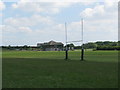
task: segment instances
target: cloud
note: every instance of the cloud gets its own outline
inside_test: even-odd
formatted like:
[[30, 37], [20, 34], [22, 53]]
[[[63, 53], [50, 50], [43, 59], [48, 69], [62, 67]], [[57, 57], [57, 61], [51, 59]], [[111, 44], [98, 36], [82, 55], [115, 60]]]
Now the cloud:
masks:
[[50, 11], [52, 15], [53, 14], [59, 13], [60, 9], [64, 7], [68, 7], [73, 3], [67, 3], [63, 2], [65, 3], [61, 2], [62, 3], [58, 2], [60, 3], [56, 2], [27, 2], [22, 1], [12, 4], [12, 7], [15, 9], [20, 9], [24, 11], [31, 12], [39, 13], [43, 12], [46, 13], [50, 13]]
[[24, 32], [26, 32], [29, 33], [33, 31], [28, 27], [19, 27], [19, 29], [18, 27], [19, 31]]
[[0, 2], [0, 10], [4, 10], [6, 8], [5, 4], [1, 1]]
[[[85, 27], [84, 27], [86, 35], [85, 34], [85, 38], [88, 38], [89, 37], [89, 39], [88, 40], [90, 40], [90, 38], [91, 38], [91, 41], [95, 40], [94, 39], [93, 37], [97, 37], [98, 40], [114, 40], [118, 38], [118, 34], [117, 36], [118, 30], [118, 13], [117, 2], [112, 2], [112, 3], [107, 1], [105, 2], [103, 3], [105, 4], [97, 4], [95, 7], [91, 8], [87, 8], [83, 10], [80, 14], [85, 20]], [[92, 34], [93, 35], [95, 36], [90, 37]], [[89, 35], [87, 35], [88, 33], [86, 32], [89, 32]], [[98, 36], [98, 37], [96, 36], [97, 34]]]
[[[103, 0], [104, 1], [99, 0], [101, 1], [95, 0], [90, 0], [92, 1], [84, 0], [85, 1], [81, 0], [73, 0], [75, 1], [71, 0], [67, 1], [68, 0], [64, 1], [57, 1], [59, 0], [54, 1], [50, 0], [52, 1], [36, 1], [30, 0], [32, 1], [26, 0], [20, 0], [20, 1], [13, 4], [12, 5], [13, 8], [15, 9], [19, 9], [26, 12], [27, 10], [27, 12], [38, 13], [43, 13], [41, 12], [45, 13], [54, 14], [59, 13], [62, 8], [66, 8], [76, 4], [80, 3], [87, 6], [88, 5], [95, 4], [93, 3], [100, 2], [105, 2], [106, 4], [106, 5], [110, 6], [114, 5], [113, 4], [112, 5], [113, 1]], [[104, 7], [100, 5], [100, 6], [95, 7], [92, 11], [93, 11], [92, 13], [94, 14], [98, 12], [96, 9], [99, 9], [100, 13], [103, 13]], [[84, 13], [84, 14], [88, 15], [91, 11], [88, 7]]]
[[5, 4], [1, 1], [0, 2], [0, 17], [4, 16], [3, 15], [2, 11], [6, 8]]
[[[2, 32], [3, 30], [2, 36], [3, 34], [3, 43], [1, 44], [5, 45], [9, 44], [14, 45], [21, 45], [28, 44], [33, 45], [31, 44], [36, 44], [36, 42], [43, 40], [43, 41], [49, 39], [53, 37], [54, 35], [51, 34], [54, 34], [54, 31], [51, 31], [51, 28], [54, 27], [50, 24], [54, 24], [53, 23], [52, 19], [48, 16], [44, 17], [46, 16], [37, 15], [33, 15], [29, 17], [12, 17], [4, 19], [4, 24], [3, 28]], [[50, 38], [49, 35], [51, 35], [51, 36]], [[56, 35], [58, 33], [57, 31]], [[43, 39], [44, 38], [46, 39]]]
[[[44, 42], [49, 40], [64, 41], [64, 35], [63, 37], [64, 33], [64, 25], [62, 24], [54, 24], [50, 26], [46, 25], [47, 26], [41, 29], [37, 28], [26, 27], [18, 26], [20, 27], [7, 26], [9, 25], [4, 26], [3, 31], [3, 44], [8, 44], [8, 43], [12, 45], [23, 45], [27, 43], [28, 46], [28, 44], [30, 45], [34, 45], [38, 42]], [[57, 38], [56, 36], [57, 34]], [[24, 40], [23, 38], [24, 36]]]
[[10, 17], [5, 19], [4, 21], [5, 25], [10, 25], [15, 27], [22, 26], [34, 26], [39, 24], [43, 24], [41, 25], [46, 24], [50, 24], [54, 22], [52, 21], [51, 17], [48, 16], [44, 17], [46, 16], [37, 15], [33, 15], [29, 17], [16, 17], [18, 18], [14, 17]]
[[83, 17], [91, 17], [95, 15], [101, 15], [105, 13], [104, 5], [97, 5], [93, 8], [87, 8], [81, 13], [79, 14]]
[[19, 3], [15, 3], [11, 6], [15, 9], [20, 9], [24, 11], [31, 12], [43, 12], [43, 8], [42, 10], [41, 5], [38, 5], [38, 3], [34, 3], [26, 2], [28, 3], [22, 2], [17, 2]]
[[[38, 35], [42, 34], [43, 36], [46, 32], [46, 26], [48, 31], [49, 30], [51, 26], [51, 24], [52, 24], [54, 23], [52, 19], [50, 18], [52, 17], [47, 16], [43, 16], [39, 15], [35, 14], [37, 15], [32, 15], [29, 17], [10, 17], [3, 20], [3, 25], [4, 23], [3, 30], [3, 36], [8, 36], [13, 37], [10, 35], [17, 35], [16, 37], [20, 35], [30, 36], [28, 39], [33, 35], [34, 36], [39, 34], [37, 33], [41, 33]], [[9, 39], [11, 38], [7, 38], [5, 39]], [[42, 29], [42, 30], [40, 29], [41, 27]]]
[[104, 2], [107, 7], [112, 7], [114, 4], [114, 2], [112, 2], [109, 0], [105, 0]]
[[51, 17], [47, 16], [43, 16], [35, 14], [36, 15], [33, 15], [29, 17], [16, 17], [18, 18], [14, 17], [7, 18], [4, 20], [4, 24], [3, 31], [5, 33], [14, 33], [23, 32], [27, 34], [31, 34], [30, 33], [33, 35], [37, 34], [36, 35], [39, 33], [43, 35], [48, 34], [46, 35], [51, 34], [57, 33], [55, 34], [59, 33], [60, 35], [60, 31], [63, 30], [64, 26], [63, 28], [63, 24], [57, 24], [53, 21]]
[[[55, 19], [56, 21], [56, 17], [52, 17], [45, 13], [60, 13], [60, 9], [64, 7], [69, 7], [74, 4], [68, 3], [32, 3], [28, 3], [27, 2], [28, 6], [23, 3], [19, 6], [18, 4], [14, 4], [13, 7], [15, 9], [27, 11], [24, 13], [33, 12], [28, 16], [20, 16], [5, 18], [4, 21], [5, 26], [3, 32], [5, 37], [6, 35], [7, 37], [8, 38], [4, 38], [5, 44], [9, 44], [8, 43], [17, 45], [18, 44], [26, 44], [26, 43], [30, 45], [36, 44], [36, 42], [42, 42], [50, 40], [62, 41], [63, 43], [65, 39], [65, 26], [63, 22], [62, 23], [54, 21]], [[86, 17], [84, 17], [84, 41], [88, 41], [105, 40], [113, 40], [117, 38], [117, 9], [115, 4], [111, 5], [107, 5], [107, 1], [106, 3], [100, 4], [92, 5], [92, 7], [88, 6], [84, 6], [88, 8], [86, 8], [79, 14], [85, 16], [86, 14]], [[75, 21], [74, 21], [67, 23], [68, 36], [68, 40], [70, 41], [79, 40], [81, 39], [81, 21], [79, 20]], [[41, 14], [41, 12], [46, 12], [43, 14]], [[18, 40], [22, 39], [21, 40], [21, 41]], [[80, 18], [79, 16], [78, 19]], [[24, 36], [24, 40], [23, 38]]]
[[4, 16], [2, 15], [4, 14], [0, 13], [0, 17]]
[[[25, 2], [103, 2], [107, 0], [21, 0], [20, 0], [18, 1]], [[110, 2], [118, 2], [120, 0], [108, 0]], [[7, 2], [10, 1], [11, 1], [13, 0], [9, 0], [7, 1], [8, 0], [6, 0]]]
[[111, 2], [107, 0], [104, 1], [106, 2], [102, 2], [105, 4], [98, 4], [100, 3], [96, 4], [96, 6], [92, 8], [88, 8], [84, 9], [81, 13], [80, 11], [80, 16], [85, 18], [89, 18], [94, 17], [94, 18], [99, 16], [103, 17], [104, 16], [110, 16], [115, 15], [118, 11], [117, 12], [118, 6], [117, 4], [119, 3], [115, 2]]

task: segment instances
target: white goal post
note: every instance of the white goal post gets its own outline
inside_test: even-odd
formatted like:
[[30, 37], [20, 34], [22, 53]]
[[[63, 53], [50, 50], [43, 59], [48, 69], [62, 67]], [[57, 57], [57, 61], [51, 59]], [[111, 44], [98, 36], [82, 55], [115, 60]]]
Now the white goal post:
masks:
[[67, 44], [70, 43], [77, 42], [81, 42], [82, 44], [81, 57], [81, 61], [85, 60], [84, 59], [84, 54], [83, 41], [83, 19], [81, 19], [81, 32], [82, 40], [72, 41], [67, 41], [67, 26], [65, 21], [65, 34], [66, 44], [66, 48], [65, 52], [66, 50], [65, 60], [69, 59], [68, 58], [68, 51]]

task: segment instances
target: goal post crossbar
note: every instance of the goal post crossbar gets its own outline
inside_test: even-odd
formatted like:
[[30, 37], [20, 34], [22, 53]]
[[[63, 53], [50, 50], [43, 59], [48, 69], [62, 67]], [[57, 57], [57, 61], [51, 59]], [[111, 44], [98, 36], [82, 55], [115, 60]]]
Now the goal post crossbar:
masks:
[[79, 41], [69, 41], [66, 43], [78, 42], [82, 42], [82, 40], [77, 40]]
[[81, 34], [82, 38], [81, 37], [82, 40], [74, 41], [67, 41], [67, 26], [65, 21], [65, 33], [66, 45], [66, 49], [65, 52], [66, 50], [65, 60], [69, 59], [68, 58], [68, 54], [67, 43], [77, 42], [81, 42], [82, 44], [81, 59], [82, 62], [84, 59], [84, 49], [83, 44], [84, 46], [83, 41], [83, 18], [81, 20], [81, 30], [82, 30]]

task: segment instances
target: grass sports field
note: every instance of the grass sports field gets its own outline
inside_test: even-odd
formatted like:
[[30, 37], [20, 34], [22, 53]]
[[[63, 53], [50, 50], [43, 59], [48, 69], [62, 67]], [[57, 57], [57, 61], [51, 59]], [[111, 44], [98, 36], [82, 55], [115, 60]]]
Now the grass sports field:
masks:
[[69, 54], [69, 61], [64, 61], [65, 54], [66, 53], [62, 51], [58, 52], [54, 52], [32, 51], [3, 51], [2, 55], [3, 57], [3, 68], [2, 66], [3, 72], [3, 88], [117, 88], [118, 86], [118, 51], [86, 51], [85, 54], [85, 61], [80, 61], [80, 52], [78, 51], [70, 51]]

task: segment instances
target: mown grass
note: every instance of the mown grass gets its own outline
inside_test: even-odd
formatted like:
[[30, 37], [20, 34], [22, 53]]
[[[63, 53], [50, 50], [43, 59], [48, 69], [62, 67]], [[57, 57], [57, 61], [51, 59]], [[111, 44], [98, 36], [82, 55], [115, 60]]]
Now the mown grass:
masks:
[[70, 51], [69, 54], [69, 60], [67, 61], [64, 60], [65, 54], [66, 53], [61, 51], [59, 52], [50, 52], [32, 51], [3, 51], [2, 55], [3, 57], [3, 88], [117, 88], [118, 84], [118, 52], [116, 51], [86, 51], [85, 54], [85, 61], [80, 61], [80, 52], [78, 51]]

